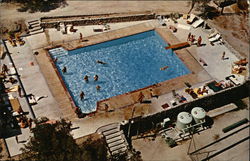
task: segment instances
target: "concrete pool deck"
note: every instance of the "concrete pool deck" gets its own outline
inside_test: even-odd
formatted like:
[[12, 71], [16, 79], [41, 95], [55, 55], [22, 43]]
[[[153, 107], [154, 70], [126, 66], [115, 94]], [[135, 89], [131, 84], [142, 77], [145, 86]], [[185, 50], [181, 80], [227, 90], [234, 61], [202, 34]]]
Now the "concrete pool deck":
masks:
[[[52, 119], [67, 118], [72, 121], [74, 127], [80, 127], [77, 129], [72, 131], [74, 138], [76, 138], [95, 132], [98, 127], [115, 122], [119, 122], [132, 117], [132, 109], [136, 107], [137, 110], [135, 116], [145, 115], [163, 110], [160, 105], [170, 101], [171, 95], [170, 90], [175, 89], [179, 92], [185, 86], [183, 82], [186, 81], [190, 82], [192, 85], [201, 82], [205, 82], [211, 80], [211, 79], [220, 80], [231, 74], [231, 66], [232, 62], [239, 59], [225, 46], [219, 45], [211, 46], [205, 38], [207, 35], [201, 28], [193, 29], [193, 27], [190, 31], [178, 29], [177, 33], [172, 34], [166, 27], [161, 27], [159, 25], [157, 21], [151, 21], [143, 28], [141, 23], [132, 25], [139, 25], [140, 30], [136, 31], [144, 31], [152, 29], [155, 27], [160, 27], [157, 32], [165, 36], [167, 41], [174, 43], [178, 41], [185, 42], [189, 31], [202, 37], [207, 45], [202, 47], [191, 46], [189, 48], [176, 51], [177, 54], [189, 68], [194, 68], [194, 74], [187, 75], [167, 82], [156, 90], [156, 92], [168, 93], [159, 97], [159, 99], [152, 99], [152, 104], [150, 105], [136, 103], [126, 107], [127, 108], [119, 108], [113, 112], [101, 113], [97, 113], [92, 117], [87, 117], [82, 119], [78, 119], [71, 108], [71, 102], [60, 81], [49, 59], [46, 55], [46, 51], [44, 47], [49, 46], [48, 39], [45, 33], [39, 34], [24, 38], [26, 44], [21, 47], [11, 47], [9, 43], [7, 43], [9, 49], [12, 54], [11, 55], [17, 67], [27, 93], [32, 93], [39, 96], [44, 95], [48, 95], [49, 97], [41, 101], [36, 105], [32, 107], [37, 117], [46, 116]], [[101, 42], [98, 38], [103, 38], [103, 42], [112, 36], [114, 32], [118, 32], [117, 37], [126, 35], [128, 31], [134, 34], [134, 30], [124, 29], [122, 27], [123, 34], [119, 33], [118, 30], [102, 33], [107, 35], [98, 34], [93, 36], [93, 41], [88, 36], [89, 42], [87, 43], [94, 43], [94, 40]], [[117, 96], [113, 98], [111, 106], [116, 107], [124, 107], [124, 104], [129, 104], [135, 101], [139, 94], [135, 92], [131, 97], [131, 100], [127, 100], [125, 97]], [[19, 148], [23, 144], [16, 144], [15, 137], [11, 137], [7, 141], [12, 156], [15, 155], [20, 154]], [[66, 44], [65, 47], [73, 48], [73, 46], [86, 45], [82, 42], [79, 44], [79, 39], [70, 45]], [[221, 54], [225, 49], [230, 60], [221, 61]], [[208, 63], [208, 66], [203, 68], [197, 60], [201, 57]], [[28, 140], [30, 133], [26, 128], [21, 136]], [[53, 32], [53, 36], [61, 35], [61, 32]], [[34, 51], [39, 51], [39, 54], [35, 56], [33, 54]], [[145, 90], [145, 96], [149, 98], [149, 93]], [[23, 109], [27, 108], [24, 103], [21, 102]], [[30, 66], [30, 62], [34, 62], [34, 66]], [[95, 33], [89, 31], [88, 34], [90, 35]], [[111, 24], [111, 28], [117, 24]], [[8, 65], [8, 60], [5, 60]], [[172, 23], [169, 21], [168, 25]], [[55, 41], [53, 45], [56, 45]]]
[[[182, 88], [185, 86], [184, 83], [186, 80], [192, 84], [196, 84], [196, 83], [211, 79], [209, 75], [192, 56], [186, 49], [182, 49], [175, 52], [179, 57], [189, 69], [192, 73], [170, 80], [159, 83], [145, 88], [130, 92], [103, 100], [100, 100], [97, 104], [97, 113], [99, 109], [104, 109], [104, 104], [109, 104], [109, 110], [113, 110], [131, 105], [136, 103], [139, 93], [142, 92], [146, 98], [150, 98], [150, 89], [154, 89], [157, 94], [160, 95], [170, 92], [172, 90]], [[90, 40], [86, 42], [82, 42], [78, 40], [74, 40], [70, 42], [64, 43], [54, 44], [54, 46], [61, 46], [67, 50], [71, 50], [111, 40], [135, 34], [151, 30], [158, 32], [165, 41], [171, 44], [177, 43], [181, 42], [167, 29], [157, 28], [157, 22], [153, 21], [147, 22], [116, 30], [99, 34], [92, 36], [86, 37], [84, 38]], [[38, 50], [39, 54], [36, 57], [41, 68], [44, 73], [44, 75], [48, 81], [48, 85], [49, 85], [55, 98], [58, 102], [62, 102], [65, 106], [69, 107], [70, 103], [74, 107], [73, 101], [67, 91], [66, 87], [52, 62], [51, 58], [48, 55], [46, 50], [42, 49]], [[66, 99], [62, 95], [62, 93], [66, 93], [69, 98], [69, 103], [66, 103]], [[56, 78], [58, 76], [62, 84], [56, 84], [59, 82]], [[55, 73], [57, 76], [53, 75], [53, 70], [56, 71]], [[55, 48], [50, 46], [45, 49]], [[63, 85], [64, 88], [60, 89]]]

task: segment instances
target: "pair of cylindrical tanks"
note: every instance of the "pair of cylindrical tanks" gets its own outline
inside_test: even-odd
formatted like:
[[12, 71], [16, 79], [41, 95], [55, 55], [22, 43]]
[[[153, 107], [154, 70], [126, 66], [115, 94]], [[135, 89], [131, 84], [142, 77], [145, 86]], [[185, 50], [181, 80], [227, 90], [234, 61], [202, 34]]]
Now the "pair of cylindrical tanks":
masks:
[[177, 117], [177, 120], [176, 127], [180, 130], [184, 129], [190, 126], [191, 126], [191, 125], [193, 118], [196, 124], [204, 122], [204, 121], [206, 114], [205, 110], [203, 108], [199, 107], [195, 107], [191, 110], [191, 114], [187, 112], [180, 112]]

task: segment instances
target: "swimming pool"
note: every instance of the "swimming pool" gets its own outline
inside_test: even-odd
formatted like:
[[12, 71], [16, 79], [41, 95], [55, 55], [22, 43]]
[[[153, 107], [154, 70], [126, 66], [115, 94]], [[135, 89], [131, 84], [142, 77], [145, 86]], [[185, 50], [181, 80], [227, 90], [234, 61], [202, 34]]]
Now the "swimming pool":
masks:
[[[62, 48], [56, 48], [49, 50], [51, 57], [59, 59], [55, 64], [66, 86], [76, 105], [81, 108], [82, 111], [88, 113], [96, 110], [96, 102], [105, 99], [142, 88], [190, 73], [189, 69], [181, 61], [172, 50], [166, 50], [165, 48], [167, 45], [165, 41], [153, 30], [106, 42], [70, 51], [67, 51]], [[81, 91], [84, 91], [85, 95], [84, 99], [82, 101], [79, 96]], [[89, 81], [87, 84], [84, 80], [85, 75], [89, 75]], [[100, 80], [96, 81], [93, 80], [94, 75], [98, 75]], [[67, 67], [67, 72], [63, 74], [62, 70], [64, 66]], [[95, 62], [99, 60], [108, 64], [100, 64]], [[170, 66], [165, 70], [161, 70], [159, 69], [165, 66]], [[101, 87], [100, 91], [95, 90], [97, 85]]]

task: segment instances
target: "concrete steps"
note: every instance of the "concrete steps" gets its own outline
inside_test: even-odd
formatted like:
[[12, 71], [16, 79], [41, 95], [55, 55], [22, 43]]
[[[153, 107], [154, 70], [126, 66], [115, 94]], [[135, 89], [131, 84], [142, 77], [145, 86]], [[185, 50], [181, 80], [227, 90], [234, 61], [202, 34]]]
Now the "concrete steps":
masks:
[[120, 131], [117, 129], [112, 129], [114, 130], [107, 131], [102, 134], [105, 136], [106, 136], [117, 133]]
[[40, 20], [36, 19], [37, 20], [29, 20], [27, 23], [27, 25], [29, 29], [29, 34], [32, 35], [44, 32], [43, 28], [40, 26]]
[[116, 155], [120, 153], [125, 153], [127, 150], [127, 148], [121, 148], [121, 149], [113, 151], [112, 154], [112, 155]]
[[106, 141], [109, 151], [111, 155], [116, 155], [127, 152], [128, 148], [128, 144], [125, 137], [123, 133], [124, 132], [120, 130], [120, 125], [118, 124], [111, 124], [106, 126], [105, 126], [98, 130], [104, 137]]
[[123, 139], [122, 138], [121, 136], [118, 136], [114, 138], [108, 140], [106, 139], [107, 144], [109, 144]]
[[116, 133], [106, 136], [106, 140], [108, 140], [116, 137], [121, 135], [122, 132], [120, 131], [117, 133]]

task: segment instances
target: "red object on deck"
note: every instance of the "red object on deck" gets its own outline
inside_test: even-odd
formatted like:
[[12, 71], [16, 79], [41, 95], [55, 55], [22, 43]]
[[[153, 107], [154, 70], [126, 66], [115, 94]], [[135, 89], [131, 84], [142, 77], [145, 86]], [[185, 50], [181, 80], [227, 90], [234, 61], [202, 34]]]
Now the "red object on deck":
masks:
[[164, 104], [162, 106], [163, 109], [166, 109], [171, 106], [168, 105], [168, 103]]
[[191, 45], [187, 42], [184, 42], [182, 43], [171, 45], [167, 47], [164, 48], [166, 49], [176, 49], [186, 47]]

